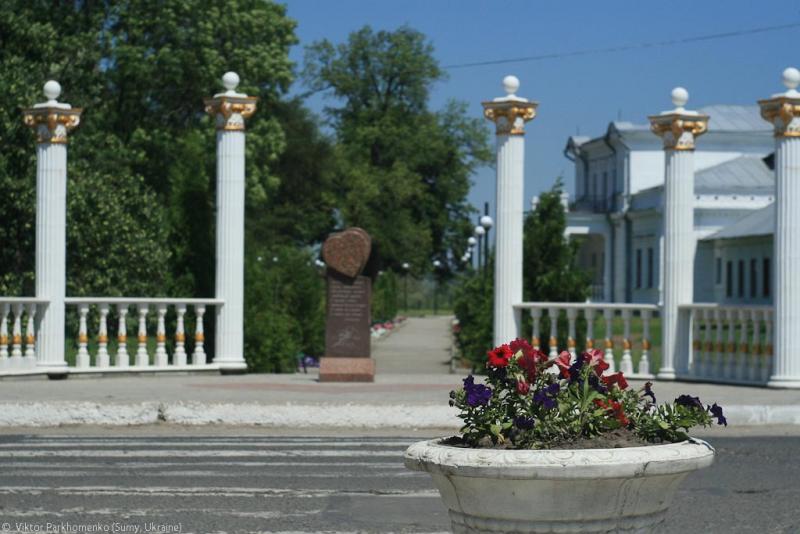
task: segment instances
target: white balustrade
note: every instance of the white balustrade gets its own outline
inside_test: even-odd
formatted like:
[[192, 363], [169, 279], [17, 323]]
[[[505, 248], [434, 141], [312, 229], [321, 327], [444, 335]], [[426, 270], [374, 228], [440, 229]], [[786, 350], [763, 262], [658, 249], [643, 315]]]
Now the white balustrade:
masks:
[[[78, 321], [77, 350], [74, 367], [69, 368], [71, 373], [165, 371], [202, 369], [217, 370], [220, 364], [208, 363], [204, 347], [204, 316], [208, 306], [222, 306], [223, 302], [219, 299], [117, 298], [66, 298], [67, 307], [77, 309]], [[195, 332], [191, 365], [187, 363], [186, 322], [194, 320]], [[136, 351], [130, 355], [128, 344], [128, 315], [134, 313], [136, 325]], [[171, 352], [167, 342], [171, 319], [174, 320], [174, 347]], [[116, 328], [116, 347], [109, 347], [109, 327]], [[0, 322], [0, 341], [3, 340], [3, 327], [8, 328], [5, 315]], [[7, 309], [14, 311], [12, 306], [0, 307], [0, 314]], [[2, 358], [4, 344], [0, 343], [0, 363]], [[113, 366], [110, 355], [113, 351], [115, 355]], [[91, 332], [97, 332], [96, 339], [92, 339]]]
[[772, 332], [773, 310], [772, 306], [726, 306], [713, 303], [680, 306], [682, 320], [689, 321], [684, 330], [693, 337], [690, 344], [692, 348], [691, 358], [684, 362], [677, 361], [678, 378], [727, 383], [765, 385], [771, 373]]
[[[557, 356], [560, 350], [568, 350], [574, 356], [581, 341], [586, 349], [596, 348], [594, 323], [602, 313], [602, 321], [604, 325], [603, 340], [605, 359], [609, 366], [606, 375], [615, 372], [616, 366], [615, 361], [614, 324], [615, 320], [622, 320], [622, 339], [618, 345], [622, 350], [619, 354], [621, 364], [620, 369], [631, 378], [654, 378], [650, 371], [650, 321], [658, 309], [656, 305], [642, 304], [585, 303], [536, 303], [526, 302], [515, 306], [517, 311], [528, 310], [532, 319], [532, 344], [538, 348], [540, 341], [540, 322], [546, 315], [550, 323], [550, 337], [547, 349], [551, 358]], [[567, 319], [567, 327], [565, 347], [558, 347], [558, 318], [563, 310]], [[634, 317], [640, 317], [642, 324], [642, 336], [640, 344], [635, 346], [632, 330]], [[637, 352], [639, 356], [639, 366], [635, 369], [633, 356]], [[585, 336], [580, 336], [580, 325], [585, 325]], [[521, 332], [519, 337], [526, 337]]]
[[24, 297], [20, 298], [0, 297], [0, 375], [11, 374], [29, 374], [36, 371], [38, 358], [37, 345], [37, 326], [36, 317], [41, 314], [42, 307], [47, 306], [47, 300], [41, 299]]

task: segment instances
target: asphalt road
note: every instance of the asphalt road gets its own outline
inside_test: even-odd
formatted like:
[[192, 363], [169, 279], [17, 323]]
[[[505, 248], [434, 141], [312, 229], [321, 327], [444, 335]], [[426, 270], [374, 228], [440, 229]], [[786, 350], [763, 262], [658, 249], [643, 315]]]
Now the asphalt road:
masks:
[[[390, 433], [384, 436], [278, 435], [267, 431], [243, 436], [246, 431], [197, 429], [174, 432], [163, 431], [147, 434], [147, 430], [58, 431], [0, 435], [0, 532], [63, 532], [186, 532], [207, 533], [270, 532], [447, 532], [449, 524], [447, 514], [427, 475], [404, 470], [401, 455], [407, 444], [422, 437]], [[675, 498], [664, 533], [800, 533], [800, 436], [794, 435], [714, 437], [712, 441], [719, 454], [714, 467], [690, 475]]]

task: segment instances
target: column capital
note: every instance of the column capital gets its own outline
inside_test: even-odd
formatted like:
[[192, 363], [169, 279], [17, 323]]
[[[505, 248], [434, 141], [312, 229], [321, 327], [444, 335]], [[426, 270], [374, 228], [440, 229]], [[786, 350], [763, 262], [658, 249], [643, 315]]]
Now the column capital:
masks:
[[245, 131], [245, 119], [249, 118], [256, 110], [257, 97], [252, 97], [235, 91], [240, 81], [239, 76], [234, 72], [226, 72], [222, 78], [222, 82], [227, 91], [215, 94], [213, 98], [204, 100], [206, 113], [215, 118], [217, 130], [230, 131]]
[[482, 102], [485, 117], [496, 124], [496, 135], [524, 135], [524, 124], [535, 117], [538, 103], [515, 96], [520, 84], [518, 79], [514, 76], [506, 76], [503, 81], [504, 88], [507, 94], [505, 97], [499, 97], [492, 100]]
[[658, 115], [648, 116], [652, 132], [663, 139], [663, 146], [665, 150], [674, 150], [691, 151], [695, 149], [695, 139], [707, 131], [709, 116], [685, 109], [685, 105], [689, 96], [688, 91], [681, 87], [677, 87], [671, 92], [672, 102], [676, 107], [672, 110], [665, 111]]
[[800, 82], [800, 70], [791, 67], [783, 70], [783, 82], [787, 89], [784, 93], [774, 94], [771, 98], [758, 101], [762, 118], [774, 125], [774, 137], [800, 137], [800, 93], [796, 90]]
[[28, 126], [36, 130], [37, 138], [37, 143], [67, 144], [67, 133], [79, 125], [82, 109], [72, 107], [66, 103], [57, 102], [57, 99], [61, 92], [61, 87], [58, 82], [50, 80], [43, 86], [43, 92], [47, 98], [46, 102], [36, 104], [31, 108], [23, 110], [23, 121]]

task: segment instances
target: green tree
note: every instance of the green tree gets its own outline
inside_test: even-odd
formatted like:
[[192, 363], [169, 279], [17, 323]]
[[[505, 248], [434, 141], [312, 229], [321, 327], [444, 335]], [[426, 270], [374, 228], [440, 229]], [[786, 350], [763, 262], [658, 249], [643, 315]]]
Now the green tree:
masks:
[[457, 258], [463, 253], [466, 240], [471, 233], [470, 208], [466, 201], [471, 172], [490, 158], [485, 127], [479, 119], [467, 117], [464, 104], [451, 102], [441, 111], [429, 111], [428, 103], [431, 87], [445, 76], [433, 56], [433, 48], [422, 34], [408, 27], [392, 31], [377, 31], [365, 27], [350, 34], [346, 43], [335, 45], [326, 40], [315, 43], [307, 49], [303, 78], [312, 91], [324, 91], [335, 99], [336, 105], [325, 109], [336, 134], [334, 181], [339, 216], [344, 224], [363, 227], [372, 235], [376, 269], [399, 271], [403, 262], [409, 262], [417, 272], [428, 269], [431, 257], [446, 257], [448, 250]]

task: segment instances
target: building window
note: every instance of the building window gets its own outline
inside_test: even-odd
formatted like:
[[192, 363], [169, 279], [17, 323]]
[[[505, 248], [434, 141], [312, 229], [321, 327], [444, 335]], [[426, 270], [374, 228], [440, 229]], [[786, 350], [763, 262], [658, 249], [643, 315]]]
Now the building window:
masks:
[[750, 262], [750, 298], [757, 298], [757, 260], [753, 258]]
[[637, 248], [636, 253], [636, 288], [639, 289], [642, 287], [642, 250]]
[[770, 297], [771, 287], [771, 271], [770, 258], [763, 258], [762, 266], [762, 279], [763, 277], [762, 286], [763, 296], [766, 298]]
[[716, 260], [715, 271], [716, 273], [715, 276], [717, 286], [722, 284], [722, 262], [721, 257], [717, 257]]
[[647, 249], [647, 288], [654, 288], [654, 257], [653, 248], [651, 247]]
[[743, 298], [745, 295], [745, 264], [744, 260], [739, 260], [738, 265], [738, 282], [737, 286], [738, 290], [738, 297]]
[[733, 266], [732, 261], [726, 261], [726, 296], [729, 298], [733, 296]]

